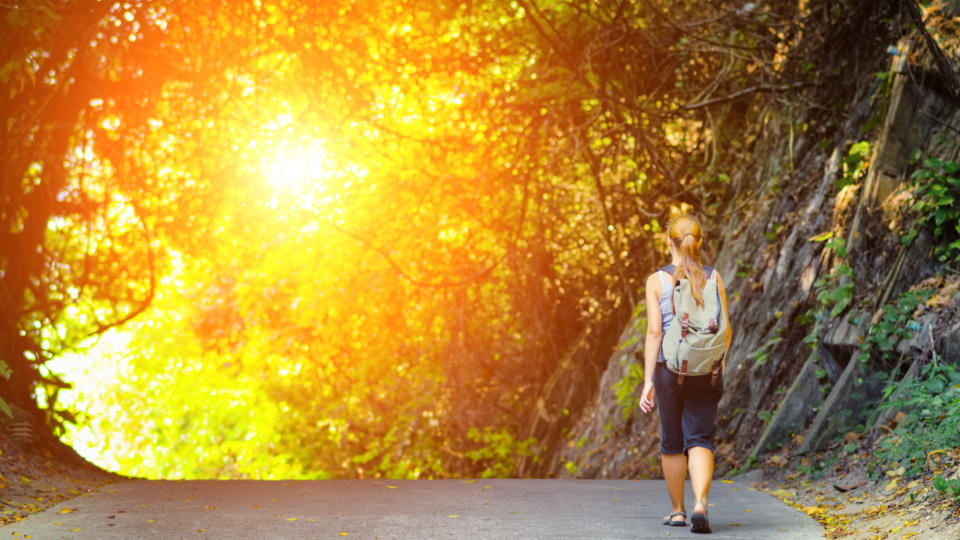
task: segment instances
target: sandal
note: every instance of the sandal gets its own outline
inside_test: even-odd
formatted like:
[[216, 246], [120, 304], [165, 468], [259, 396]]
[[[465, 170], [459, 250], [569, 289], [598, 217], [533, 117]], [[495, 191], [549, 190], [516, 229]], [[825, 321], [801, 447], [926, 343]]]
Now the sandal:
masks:
[[694, 512], [691, 516], [691, 524], [692, 522], [691, 532], [696, 533], [710, 533], [712, 532], [707, 515], [706, 511], [702, 512]]
[[[665, 525], [681, 527], [686, 525], [686, 512], [675, 512], [663, 518], [663, 524]], [[673, 519], [677, 516], [680, 516], [680, 519]]]

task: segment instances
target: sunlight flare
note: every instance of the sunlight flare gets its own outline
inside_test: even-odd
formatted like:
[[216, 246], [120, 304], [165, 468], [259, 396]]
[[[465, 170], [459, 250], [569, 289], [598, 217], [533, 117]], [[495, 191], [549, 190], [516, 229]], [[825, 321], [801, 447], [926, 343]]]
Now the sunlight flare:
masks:
[[282, 141], [266, 153], [261, 171], [269, 185], [278, 191], [287, 192], [296, 196], [311, 199], [323, 191], [323, 182], [335, 171], [336, 167], [325, 147], [323, 139], [304, 138], [297, 142]]

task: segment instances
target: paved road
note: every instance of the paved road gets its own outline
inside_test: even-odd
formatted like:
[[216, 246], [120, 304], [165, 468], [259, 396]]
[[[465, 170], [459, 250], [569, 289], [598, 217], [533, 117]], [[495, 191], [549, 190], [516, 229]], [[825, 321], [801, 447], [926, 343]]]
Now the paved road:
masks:
[[[668, 507], [663, 481], [593, 480], [400, 480], [254, 481], [131, 481], [108, 486], [95, 493], [80, 496], [0, 530], [1, 538], [68, 539], [197, 539], [360, 538], [364, 539], [515, 538], [705, 538], [684, 528], [662, 526], [661, 519]], [[710, 518], [715, 533], [706, 538], [766, 540], [823, 538], [823, 528], [800, 512], [742, 482], [715, 481], [711, 496]]]

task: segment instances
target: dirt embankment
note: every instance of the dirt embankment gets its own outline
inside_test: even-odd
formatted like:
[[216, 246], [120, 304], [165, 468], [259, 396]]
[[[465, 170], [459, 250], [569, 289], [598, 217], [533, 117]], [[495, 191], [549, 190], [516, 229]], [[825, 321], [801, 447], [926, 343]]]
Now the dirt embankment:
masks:
[[0, 430], [0, 524], [4, 525], [18, 521], [31, 514], [44, 510], [61, 502], [95, 490], [105, 485], [123, 480], [120, 476], [102, 470], [76, 456], [74, 459], [65, 459], [49, 449], [32, 445], [21, 445], [15, 442], [5, 433]]

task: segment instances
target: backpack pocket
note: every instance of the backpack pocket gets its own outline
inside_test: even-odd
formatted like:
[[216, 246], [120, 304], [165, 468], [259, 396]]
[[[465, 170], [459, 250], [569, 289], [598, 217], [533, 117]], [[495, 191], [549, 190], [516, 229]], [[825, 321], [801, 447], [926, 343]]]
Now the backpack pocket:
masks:
[[686, 360], [686, 375], [692, 376], [708, 374], [712, 372], [716, 363], [722, 358], [725, 348], [725, 342], [718, 343], [714, 340], [706, 339], [701, 340], [691, 339], [692, 335], [688, 334], [687, 339], [680, 342], [675, 360], [668, 360], [668, 368], [676, 373], [680, 373], [682, 364]]

